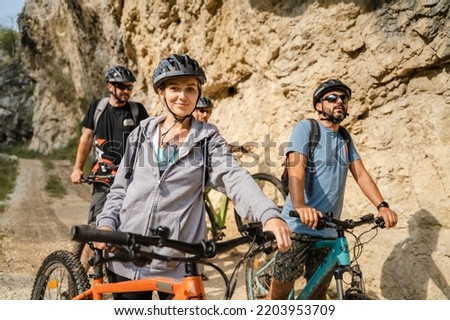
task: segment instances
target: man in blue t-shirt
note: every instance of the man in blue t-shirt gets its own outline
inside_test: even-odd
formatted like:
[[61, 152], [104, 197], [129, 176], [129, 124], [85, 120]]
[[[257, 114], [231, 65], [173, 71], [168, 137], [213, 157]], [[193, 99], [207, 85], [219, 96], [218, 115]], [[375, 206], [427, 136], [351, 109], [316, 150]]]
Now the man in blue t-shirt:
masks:
[[[308, 249], [314, 240], [320, 238], [333, 238], [337, 236], [334, 230], [329, 229], [317, 230], [319, 219], [325, 212], [333, 212], [333, 217], [339, 219], [342, 211], [347, 175], [349, 169], [362, 191], [378, 210], [379, 214], [384, 220], [387, 228], [394, 227], [398, 220], [397, 215], [384, 200], [377, 186], [365, 168], [361, 159], [351, 139], [348, 143], [339, 132], [340, 124], [348, 114], [348, 103], [351, 97], [351, 89], [339, 80], [331, 79], [319, 85], [313, 95], [313, 105], [318, 114], [318, 120], [319, 140], [314, 152], [314, 164], [315, 170], [312, 174], [308, 169], [308, 153], [310, 146], [311, 122], [307, 120], [300, 121], [294, 128], [291, 135], [289, 146], [286, 151], [289, 180], [289, 192], [282, 213], [283, 217], [292, 230], [291, 238], [292, 246], [290, 250], [277, 253], [268, 299], [287, 299], [296, 279], [304, 275], [307, 282], [328, 252], [324, 249], [312, 251]], [[326, 299], [326, 293], [333, 275], [331, 274], [326, 281], [327, 285], [320, 289], [315, 299]], [[290, 211], [296, 211], [300, 218], [288, 216]], [[307, 189], [312, 178], [312, 190]]]

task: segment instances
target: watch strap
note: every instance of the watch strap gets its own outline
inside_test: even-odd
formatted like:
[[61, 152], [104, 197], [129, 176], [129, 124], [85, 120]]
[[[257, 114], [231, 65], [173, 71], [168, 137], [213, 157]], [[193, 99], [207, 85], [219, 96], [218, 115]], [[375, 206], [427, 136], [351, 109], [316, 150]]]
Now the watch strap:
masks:
[[376, 207], [378, 211], [382, 208], [384, 207], [389, 208], [389, 204], [385, 201], [383, 201]]

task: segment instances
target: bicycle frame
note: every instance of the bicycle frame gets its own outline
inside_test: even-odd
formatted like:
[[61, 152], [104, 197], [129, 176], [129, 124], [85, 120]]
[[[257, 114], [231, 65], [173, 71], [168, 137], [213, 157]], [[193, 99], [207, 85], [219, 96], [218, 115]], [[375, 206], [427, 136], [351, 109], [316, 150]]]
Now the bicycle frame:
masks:
[[311, 299], [319, 288], [324, 279], [332, 272], [334, 272], [336, 282], [338, 298], [341, 301], [344, 297], [344, 293], [342, 279], [344, 272], [349, 271], [351, 261], [347, 239], [342, 234], [335, 239], [325, 239], [316, 241], [310, 248], [313, 249], [329, 248], [330, 250], [323, 263], [316, 271], [311, 278], [306, 284], [302, 291], [297, 295], [296, 299], [300, 300]]
[[205, 211], [207, 212], [211, 225], [211, 230], [213, 237], [213, 239], [218, 241], [223, 239], [225, 235], [222, 230], [226, 228], [225, 223], [226, 225], [226, 220], [228, 208], [229, 201], [228, 197], [224, 194], [220, 194], [220, 204], [218, 212], [215, 210], [212, 201], [209, 196], [210, 190], [204, 193]]
[[[300, 292], [296, 296], [292, 290], [289, 296], [289, 300], [306, 300], [311, 299], [320, 287], [321, 284], [330, 273], [330, 272], [334, 272], [338, 294], [338, 299], [342, 300], [344, 297], [344, 293], [342, 279], [344, 272], [350, 271], [350, 257], [347, 239], [343, 236], [333, 239], [327, 239], [319, 240], [312, 244], [311, 249], [316, 249], [329, 248], [330, 250], [323, 263], [316, 271]], [[268, 268], [274, 263], [276, 257], [272, 257], [269, 262], [258, 270], [257, 275], [266, 273]], [[259, 288], [264, 290], [264, 288], [258, 283]]]
[[104, 295], [104, 294], [115, 293], [122, 293], [144, 291], [156, 291], [168, 293], [174, 295], [173, 300], [206, 300], [206, 295], [201, 275], [189, 276], [178, 281], [168, 278], [151, 278], [127, 281], [115, 283], [103, 283], [103, 277], [94, 279], [91, 288], [84, 292], [73, 298], [73, 300], [81, 300], [92, 297], [93, 300], [102, 300]]
[[[335, 229], [337, 233], [337, 238], [329, 239], [319, 239], [311, 243], [310, 250], [319, 249], [329, 249], [329, 250], [322, 263], [316, 270], [312, 276], [296, 296], [293, 288], [287, 298], [291, 300], [296, 299], [300, 300], [315, 299], [326, 280], [333, 274], [336, 283], [337, 295], [336, 299], [343, 300], [370, 300], [371, 298], [365, 294], [362, 272], [359, 267], [357, 260], [361, 253], [354, 250], [354, 255], [353, 260], [350, 255], [348, 241], [344, 232], [366, 224], [372, 224], [372, 227], [359, 235], [355, 237], [355, 249], [363, 245], [359, 238], [371, 230], [378, 228], [384, 228], [384, 222], [382, 218], [378, 217], [375, 218], [373, 214], [369, 214], [362, 217], [358, 220], [342, 220], [333, 219], [331, 215], [322, 218], [319, 224], [321, 228], [326, 227]], [[256, 299], [264, 297], [268, 294], [269, 286], [272, 274], [272, 270], [276, 257], [271, 257], [267, 255], [254, 258], [247, 263], [246, 274], [247, 296], [251, 299]], [[344, 274], [351, 273], [351, 281], [348, 288], [344, 288]], [[296, 212], [292, 211], [289, 216], [297, 216]]]

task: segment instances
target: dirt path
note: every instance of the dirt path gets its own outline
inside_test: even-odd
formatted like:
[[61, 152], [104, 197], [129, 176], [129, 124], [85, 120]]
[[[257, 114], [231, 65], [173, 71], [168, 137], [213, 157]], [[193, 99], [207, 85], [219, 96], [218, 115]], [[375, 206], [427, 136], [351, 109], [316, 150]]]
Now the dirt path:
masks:
[[[51, 173], [60, 175], [67, 190], [67, 195], [61, 199], [50, 198], [45, 191], [46, 177], [47, 173], [44, 169], [41, 161], [37, 160], [20, 159], [19, 164], [19, 173], [14, 191], [7, 202], [7, 208], [5, 212], [0, 214], [0, 300], [25, 300], [30, 298], [35, 275], [40, 265], [47, 255], [56, 249], [70, 249], [72, 245], [69, 236], [70, 227], [75, 224], [84, 224], [87, 217], [90, 195], [90, 187], [86, 185], [72, 185], [68, 180], [71, 170], [70, 162], [63, 161], [54, 161], [55, 167]], [[208, 299], [222, 299], [224, 290], [224, 282], [217, 272], [208, 266], [206, 273], [210, 279], [205, 283]], [[240, 256], [236, 254], [217, 256], [218, 265], [223, 268], [229, 277]], [[245, 291], [243, 284], [244, 267], [241, 267], [241, 275], [233, 299], [245, 299]]]
[[[19, 164], [19, 174], [17, 178], [15, 189], [7, 203], [7, 210], [0, 215], [0, 235], [1, 239], [0, 264], [0, 282], [2, 289], [0, 293], [0, 299], [29, 299], [35, 275], [43, 259], [51, 252], [58, 249], [70, 249], [71, 245], [69, 238], [69, 229], [71, 225], [83, 223], [86, 218], [88, 205], [89, 193], [88, 186], [76, 186], [76, 190], [70, 183], [65, 183], [67, 194], [63, 199], [58, 200], [50, 198], [45, 191], [46, 173], [40, 160], [20, 159]], [[70, 163], [64, 162], [55, 162], [54, 172], [59, 174], [63, 179], [69, 176], [70, 168]]]

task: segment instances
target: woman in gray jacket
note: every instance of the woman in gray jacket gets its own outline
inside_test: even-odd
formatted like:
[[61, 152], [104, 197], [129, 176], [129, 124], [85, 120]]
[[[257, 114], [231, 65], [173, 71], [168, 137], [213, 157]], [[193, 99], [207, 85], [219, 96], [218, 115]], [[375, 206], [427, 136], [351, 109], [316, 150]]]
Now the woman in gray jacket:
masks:
[[[276, 205], [264, 195], [247, 170], [241, 167], [230, 151], [227, 143], [213, 124], [197, 122], [191, 115], [201, 94], [201, 87], [206, 81], [205, 73], [195, 60], [186, 55], [178, 55], [174, 54], [160, 61], [153, 74], [153, 87], [168, 111], [167, 115], [145, 119], [130, 135], [123, 158], [101, 214], [97, 215], [97, 228], [105, 230], [115, 230], [150, 235], [153, 230], [160, 226], [168, 227], [170, 231], [169, 238], [194, 243], [206, 238], [207, 231], [203, 198], [203, 189], [210, 187], [226, 194], [232, 200], [236, 210], [245, 217], [252, 216], [263, 223], [264, 229], [274, 233], [279, 250], [284, 251], [290, 247], [289, 228], [281, 217]], [[113, 282], [150, 277], [161, 277], [182, 278], [184, 273], [184, 265], [178, 262], [154, 260], [144, 267], [138, 267], [132, 263], [112, 262], [107, 266], [109, 279]], [[152, 299], [148, 291], [129, 294], [115, 294], [114, 299]], [[179, 251], [166, 248], [155, 248], [156, 253], [172, 256], [182, 256]], [[106, 244], [97, 242], [95, 247], [104, 249]], [[165, 295], [160, 298], [171, 298]]]

